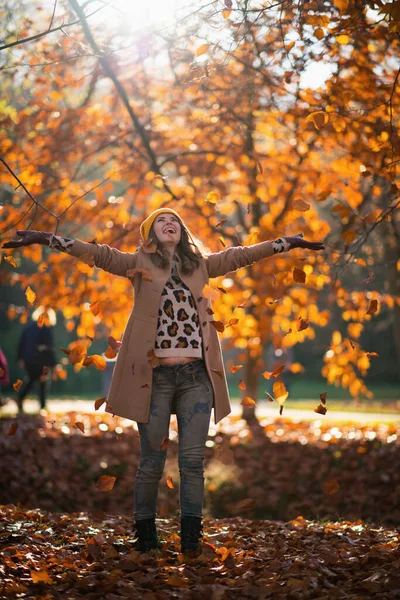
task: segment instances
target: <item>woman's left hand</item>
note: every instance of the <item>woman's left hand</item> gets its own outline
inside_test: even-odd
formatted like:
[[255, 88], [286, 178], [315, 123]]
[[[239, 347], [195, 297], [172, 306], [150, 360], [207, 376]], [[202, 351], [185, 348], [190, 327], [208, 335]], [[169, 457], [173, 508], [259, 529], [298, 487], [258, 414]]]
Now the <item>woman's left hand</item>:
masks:
[[290, 244], [290, 249], [299, 248], [303, 248], [316, 251], [319, 250], [323, 250], [326, 248], [322, 242], [313, 242], [303, 239], [303, 234], [301, 233], [294, 236], [283, 236], [283, 239]]

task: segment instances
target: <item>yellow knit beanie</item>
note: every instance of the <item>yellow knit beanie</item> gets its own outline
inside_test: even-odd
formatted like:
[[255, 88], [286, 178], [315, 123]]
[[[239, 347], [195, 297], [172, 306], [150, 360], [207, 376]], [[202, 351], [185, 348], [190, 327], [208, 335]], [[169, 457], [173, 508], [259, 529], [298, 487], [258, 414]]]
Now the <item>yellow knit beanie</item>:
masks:
[[154, 211], [141, 223], [140, 228], [140, 234], [143, 240], [147, 240], [148, 238], [151, 227], [156, 217], [162, 213], [171, 213], [175, 215], [179, 220], [183, 224], [182, 218], [180, 216], [177, 212], [170, 208], [161, 208]]

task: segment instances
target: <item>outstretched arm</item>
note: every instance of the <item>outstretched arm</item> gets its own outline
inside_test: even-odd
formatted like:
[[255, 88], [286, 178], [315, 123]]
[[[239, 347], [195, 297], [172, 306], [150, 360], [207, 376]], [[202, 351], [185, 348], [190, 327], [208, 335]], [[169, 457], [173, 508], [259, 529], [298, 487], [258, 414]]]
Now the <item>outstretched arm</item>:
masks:
[[95, 266], [116, 275], [125, 276], [128, 269], [135, 268], [137, 260], [137, 253], [122, 252], [105, 244], [86, 243], [76, 239], [66, 238], [62, 236], [58, 236], [45, 232], [33, 230], [18, 230], [17, 233], [22, 239], [18, 240], [13, 240], [3, 244], [2, 248], [17, 248], [38, 243], [74, 256], [78, 258], [84, 255], [92, 255]]
[[210, 278], [221, 276], [238, 269], [252, 264], [257, 261], [271, 256], [275, 254], [288, 251], [294, 248], [303, 248], [313, 250], [324, 250], [324, 245], [320, 242], [311, 242], [303, 239], [303, 233], [298, 235], [279, 238], [271, 242], [267, 241], [248, 246], [243, 246], [231, 247], [225, 250], [211, 254], [206, 257], [206, 261], [208, 272]]

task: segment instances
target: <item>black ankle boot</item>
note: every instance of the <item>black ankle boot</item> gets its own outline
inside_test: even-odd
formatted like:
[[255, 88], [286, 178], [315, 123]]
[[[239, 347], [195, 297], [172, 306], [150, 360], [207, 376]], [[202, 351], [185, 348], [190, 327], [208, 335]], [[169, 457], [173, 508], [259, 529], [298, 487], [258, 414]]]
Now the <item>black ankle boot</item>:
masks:
[[161, 549], [158, 539], [155, 518], [148, 518], [150, 519], [138, 520], [134, 520], [134, 531], [138, 538], [134, 545], [136, 550], [142, 553], [144, 553], [150, 550], [157, 549]]
[[181, 552], [201, 552], [200, 541], [202, 539], [203, 533], [202, 518], [200, 517], [186, 516], [188, 517], [181, 517]]

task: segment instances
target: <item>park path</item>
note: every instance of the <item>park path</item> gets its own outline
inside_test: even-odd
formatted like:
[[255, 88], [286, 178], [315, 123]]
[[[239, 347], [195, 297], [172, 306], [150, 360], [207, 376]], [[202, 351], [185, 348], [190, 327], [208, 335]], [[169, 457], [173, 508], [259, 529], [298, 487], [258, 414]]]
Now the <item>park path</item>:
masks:
[[[329, 411], [329, 405], [327, 405], [328, 410], [325, 415], [317, 414], [312, 409], [307, 410], [284, 407], [282, 417], [289, 418], [295, 421], [313, 420], [330, 421], [351, 421], [360, 423], [377, 422], [400, 422], [400, 413], [365, 413], [361, 412]], [[50, 399], [47, 404], [49, 412], [77, 411], [88, 412], [95, 412], [94, 407], [94, 401], [74, 400]], [[256, 406], [256, 415], [259, 419], [265, 418], [280, 419], [279, 408], [275, 405], [270, 405], [265, 403]], [[34, 413], [39, 410], [38, 401], [26, 399], [24, 403], [24, 410], [28, 413]], [[7, 405], [0, 410], [0, 415], [15, 415], [17, 411], [17, 407], [14, 401], [10, 401]], [[231, 401], [232, 411], [230, 416], [242, 415], [242, 407], [239, 402]], [[102, 413], [101, 409], [97, 412]]]

